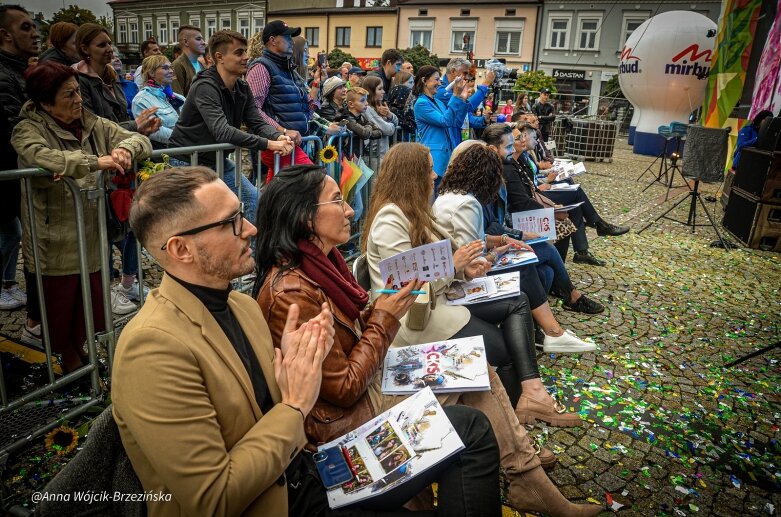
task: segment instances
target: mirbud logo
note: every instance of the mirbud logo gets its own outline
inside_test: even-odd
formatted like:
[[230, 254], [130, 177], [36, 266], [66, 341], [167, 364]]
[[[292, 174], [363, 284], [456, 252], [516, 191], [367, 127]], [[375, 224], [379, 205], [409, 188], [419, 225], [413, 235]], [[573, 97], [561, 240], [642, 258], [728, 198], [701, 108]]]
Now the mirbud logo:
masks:
[[692, 44], [672, 58], [672, 62], [665, 65], [665, 74], [678, 75], [694, 75], [701, 79], [707, 77], [711, 66], [703, 64], [702, 65], [696, 62], [702, 58], [705, 63], [710, 63], [712, 50], [703, 50], [701, 53], [698, 44]]
[[639, 64], [641, 60], [639, 57], [632, 55], [632, 48], [626, 47], [622, 50], [620, 57], [619, 72], [621, 74], [640, 73]]

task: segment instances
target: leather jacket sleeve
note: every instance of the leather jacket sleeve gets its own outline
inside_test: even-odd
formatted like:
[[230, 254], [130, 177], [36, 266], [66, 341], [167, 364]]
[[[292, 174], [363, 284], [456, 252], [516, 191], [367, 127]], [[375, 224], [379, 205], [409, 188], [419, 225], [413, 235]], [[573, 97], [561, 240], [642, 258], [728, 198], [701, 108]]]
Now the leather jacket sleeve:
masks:
[[[360, 339], [339, 320], [335, 319], [335, 329], [334, 343], [323, 363], [323, 375], [320, 393], [320, 399], [341, 408], [349, 408], [358, 402], [365, 394], [371, 381], [382, 366], [385, 355], [400, 326], [399, 321], [390, 313], [372, 308], [364, 312], [365, 321]], [[320, 290], [315, 296], [303, 289], [297, 291], [286, 290], [275, 293], [268, 315], [268, 321], [274, 345], [279, 346], [289, 307], [294, 303], [300, 307], [299, 325], [320, 314], [322, 303], [328, 301]]]

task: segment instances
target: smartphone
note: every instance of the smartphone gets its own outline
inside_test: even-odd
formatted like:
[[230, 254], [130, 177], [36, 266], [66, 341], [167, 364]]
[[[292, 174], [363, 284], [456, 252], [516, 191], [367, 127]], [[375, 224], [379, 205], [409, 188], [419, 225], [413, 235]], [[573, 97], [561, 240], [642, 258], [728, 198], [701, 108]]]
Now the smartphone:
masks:
[[327, 56], [325, 52], [319, 52], [318, 55], [318, 63], [319, 67], [323, 68], [327, 67]]
[[349, 466], [341, 448], [337, 446], [326, 449], [316, 452], [313, 456], [316, 466], [322, 482], [326, 489], [330, 489], [341, 485], [353, 479], [353, 473]]

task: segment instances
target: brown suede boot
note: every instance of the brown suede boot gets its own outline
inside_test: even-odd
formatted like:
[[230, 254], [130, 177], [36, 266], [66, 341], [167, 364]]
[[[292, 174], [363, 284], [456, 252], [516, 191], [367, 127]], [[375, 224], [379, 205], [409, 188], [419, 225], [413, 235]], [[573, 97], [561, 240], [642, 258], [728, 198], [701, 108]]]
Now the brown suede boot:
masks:
[[601, 505], [585, 504], [573, 504], [564, 497], [546, 475], [542, 468], [540, 467], [522, 473], [506, 472], [509, 482], [507, 498], [510, 505], [518, 511], [530, 511], [547, 514], [552, 517], [588, 517], [595, 516], [605, 510]]
[[526, 395], [522, 394], [515, 409], [516, 414], [521, 424], [535, 424], [538, 419], [550, 425], [556, 427], [573, 427], [582, 425], [583, 423], [577, 413], [567, 413], [565, 407], [557, 401], [554, 406], [550, 406]]
[[550, 450], [543, 447], [537, 452], [537, 456], [540, 461], [540, 465], [545, 471], [551, 470], [554, 468], [557, 462], [557, 458], [554, 453]]

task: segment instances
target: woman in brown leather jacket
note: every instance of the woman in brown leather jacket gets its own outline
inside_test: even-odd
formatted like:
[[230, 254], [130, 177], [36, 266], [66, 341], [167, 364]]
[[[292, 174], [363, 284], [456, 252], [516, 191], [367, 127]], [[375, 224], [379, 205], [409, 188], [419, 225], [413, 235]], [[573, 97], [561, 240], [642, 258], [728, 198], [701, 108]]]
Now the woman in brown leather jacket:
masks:
[[[275, 344], [279, 343], [288, 308], [293, 304], [299, 305], [302, 323], [313, 310], [319, 314], [323, 303], [329, 303], [334, 317], [334, 344], [323, 364], [323, 378], [320, 397], [304, 424], [310, 442], [321, 443], [344, 434], [395, 404], [401, 399], [383, 395], [380, 390], [380, 377], [384, 357], [400, 326], [399, 321], [414, 300], [408, 291], [421, 288], [420, 282], [413, 282], [396, 295], [380, 297], [364, 311], [369, 295], [358, 285], [336, 247], [349, 239], [352, 208], [343, 200], [338, 185], [317, 166], [294, 166], [280, 172], [265, 188], [258, 211], [257, 276], [255, 295], [268, 324]], [[537, 457], [525, 429], [519, 424], [505, 391], [493, 370], [489, 369], [491, 391], [448, 394], [439, 398], [443, 406], [459, 403], [479, 409], [489, 418], [499, 446], [500, 461], [509, 482], [507, 499], [517, 509], [543, 511], [550, 515], [596, 515], [602, 508], [591, 505], [574, 505], [564, 498], [542, 470], [541, 461], [552, 464], [556, 459], [548, 450]]]

